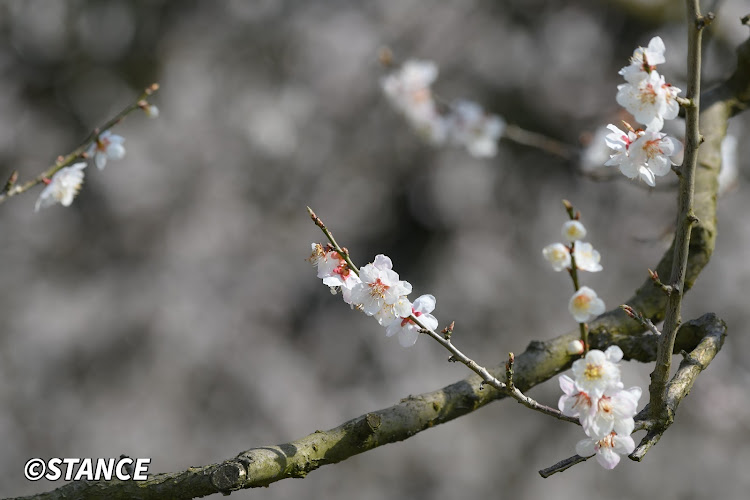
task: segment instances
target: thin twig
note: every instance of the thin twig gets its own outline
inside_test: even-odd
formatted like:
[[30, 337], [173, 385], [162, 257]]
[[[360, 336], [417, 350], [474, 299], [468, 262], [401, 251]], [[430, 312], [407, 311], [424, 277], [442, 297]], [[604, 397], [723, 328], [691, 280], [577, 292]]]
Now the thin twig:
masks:
[[120, 122], [129, 114], [138, 109], [142, 109], [147, 102], [147, 98], [152, 95], [159, 89], [159, 85], [154, 83], [143, 91], [143, 93], [132, 103], [122, 110], [101, 126], [93, 130], [80, 146], [66, 156], [60, 156], [55, 163], [33, 179], [21, 184], [7, 183], [4, 191], [0, 193], [0, 203], [5, 202], [8, 198], [22, 193], [43, 182], [51, 177], [59, 170], [71, 164], [78, 159], [82, 157], [88, 148], [99, 136], [103, 132], [111, 128]]
[[[485, 384], [490, 386], [509, 395], [528, 408], [553, 417], [557, 419], [580, 425], [579, 419], [563, 415], [560, 411], [542, 404], [527, 396], [515, 387], [510, 387], [496, 378], [485, 368], [466, 355], [453, 344], [449, 336], [441, 335], [425, 325], [412, 313], [408, 318], [420, 328], [420, 332], [427, 335], [437, 342], [450, 352], [450, 361], [456, 361], [462, 363], [475, 373], [480, 376]], [[332, 233], [312, 209], [307, 207], [308, 212], [312, 220], [323, 232], [333, 247], [346, 261], [348, 266], [359, 276], [359, 270], [350, 259], [348, 251], [337, 243]]]
[[686, 0], [688, 15], [688, 82], [686, 98], [693, 104], [685, 108], [686, 120], [686, 139], [684, 160], [681, 170], [678, 204], [677, 227], [675, 235], [674, 250], [670, 281], [673, 292], [668, 297], [663, 333], [659, 342], [655, 367], [651, 375], [651, 383], [649, 389], [652, 416], [656, 418], [669, 419], [665, 402], [665, 392], [671, 366], [671, 358], [677, 329], [679, 325], [682, 298], [684, 290], [690, 239], [693, 223], [694, 182], [700, 142], [699, 124], [702, 29], [705, 25], [704, 18], [700, 13], [699, 0]]
[[583, 462], [592, 457], [584, 457], [577, 455], [571, 457], [561, 461], [547, 468], [540, 470], [539, 473], [543, 478], [547, 478], [556, 473], [562, 472], [575, 465]]

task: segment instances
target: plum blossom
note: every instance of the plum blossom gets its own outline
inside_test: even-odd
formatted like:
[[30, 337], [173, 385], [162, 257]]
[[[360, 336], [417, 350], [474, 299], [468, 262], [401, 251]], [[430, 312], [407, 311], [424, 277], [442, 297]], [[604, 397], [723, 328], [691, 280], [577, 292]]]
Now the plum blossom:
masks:
[[70, 206], [73, 200], [80, 189], [84, 178], [84, 170], [87, 166], [87, 162], [79, 162], [70, 166], [64, 167], [57, 171], [47, 183], [47, 185], [40, 194], [35, 205], [35, 211], [39, 211], [40, 208], [45, 208], [57, 203], [66, 207]]
[[546, 246], [543, 250], [543, 256], [551, 265], [553, 269], [558, 272], [571, 267], [571, 256], [568, 247], [560, 243], [556, 243]]
[[388, 75], [381, 80], [381, 87], [384, 93], [395, 109], [404, 115], [414, 129], [432, 143], [437, 144], [443, 144], [447, 137], [447, 124], [443, 117], [439, 114], [430, 87], [437, 77], [438, 73], [438, 67], [434, 62], [421, 60], [407, 60], [400, 69]]
[[558, 402], [558, 407], [564, 415], [578, 418], [588, 438], [577, 442], [576, 451], [581, 456], [597, 455], [598, 462], [606, 468], [613, 469], [620, 461], [619, 455], [632, 453], [635, 447], [631, 435], [635, 425], [634, 418], [642, 391], [639, 387], [633, 387], [624, 391], [620, 376], [619, 364], [624, 354], [618, 346], [611, 346], [604, 352], [594, 349], [590, 350], [585, 357], [574, 362], [572, 369], [574, 378], [564, 375], [560, 376], [559, 381], [563, 393]]
[[600, 256], [599, 252], [595, 250], [591, 244], [587, 242], [575, 241], [573, 245], [573, 258], [575, 259], [576, 267], [581, 270], [591, 272], [597, 272], [602, 270], [603, 268], [600, 263]]
[[87, 151], [87, 155], [94, 157], [94, 162], [98, 169], [103, 169], [106, 165], [108, 159], [119, 160], [123, 158], [126, 152], [123, 145], [124, 137], [114, 134], [107, 130], [99, 135], [94, 143], [92, 143]]
[[605, 303], [599, 298], [594, 290], [586, 286], [582, 286], [571, 298], [569, 302], [569, 311], [578, 323], [585, 323], [599, 315], [605, 311]]
[[447, 117], [450, 135], [454, 143], [465, 146], [470, 154], [475, 157], [494, 157], [497, 152], [497, 142], [505, 128], [505, 121], [499, 116], [486, 114], [479, 104], [469, 101], [462, 100], [454, 103], [451, 108], [451, 112]]
[[630, 82], [618, 85], [618, 92], [616, 96], [616, 101], [635, 117], [637, 121], [656, 131], [661, 131], [665, 119], [673, 119], [677, 117], [680, 108], [676, 98], [681, 90], [666, 83], [664, 77], [654, 70], [645, 75], [645, 77], [632, 83]]
[[374, 315], [386, 305], [395, 305], [394, 312], [400, 317], [408, 316], [411, 312], [408, 301], [399, 301], [399, 297], [407, 295], [412, 291], [412, 285], [406, 281], [400, 281], [397, 273], [392, 270], [392, 261], [386, 256], [381, 254], [375, 257], [374, 262], [365, 266], [360, 269], [360, 278], [361, 282], [356, 284], [352, 289], [351, 300], [357, 304], [362, 304], [364, 312], [370, 316]]
[[[419, 335], [419, 331], [420, 327], [407, 316], [394, 319], [386, 328], [386, 335], [389, 337], [398, 334], [399, 342], [403, 347], [409, 347], [415, 343]], [[411, 314], [416, 317], [426, 327], [433, 330], [438, 327], [438, 321], [431, 313], [434, 309], [436, 304], [436, 300], [434, 296], [428, 294], [421, 296], [414, 301]]]
[[341, 255], [328, 245], [324, 247], [316, 243], [312, 243], [312, 254], [308, 259], [317, 269], [317, 274], [318, 278], [322, 279], [324, 284], [330, 287], [332, 295], [341, 290], [343, 299], [348, 304], [352, 305], [351, 292], [354, 286], [362, 281], [359, 278], [349, 267], [345, 260]]
[[613, 387], [607, 390], [597, 401], [593, 409], [582, 424], [589, 437], [601, 439], [614, 432], [620, 435], [630, 435], [634, 428], [634, 417], [637, 412], [637, 406], [643, 390], [639, 387], [633, 387], [626, 390]]
[[607, 144], [616, 151], [604, 165], [618, 166], [621, 172], [630, 179], [640, 178], [650, 186], [655, 186], [655, 176], [665, 176], [671, 171], [671, 167], [674, 163], [672, 158], [682, 152], [682, 144], [674, 138], [663, 133], [649, 129], [625, 133], [613, 125], [608, 125], [612, 133], [607, 138]]
[[582, 456], [590, 456], [595, 454], [598, 463], [607, 469], [612, 469], [618, 465], [620, 461], [620, 455], [626, 455], [632, 453], [635, 448], [635, 443], [630, 435], [620, 435], [613, 432], [607, 436], [601, 439], [591, 438], [590, 437], [580, 441], [576, 444], [576, 453]]
[[561, 375], [559, 379], [560, 386], [564, 393], [559, 399], [558, 404], [558, 408], [564, 415], [572, 417], [581, 417], [581, 420], [589, 414], [595, 401], [593, 403], [590, 396], [579, 388], [573, 379], [566, 375]]
[[655, 69], [656, 65], [666, 62], [665, 53], [666, 48], [662, 39], [658, 35], [650, 40], [648, 47], [639, 47], [634, 50], [633, 55], [630, 60], [630, 65], [622, 68], [619, 72], [628, 82], [634, 83], [647, 76], [650, 71]]
[[581, 240], [586, 237], [587, 232], [584, 226], [580, 221], [576, 220], [569, 220], [564, 223], [561, 230], [562, 236], [567, 242], [572, 243], [577, 240]]
[[574, 376], [576, 385], [580, 390], [585, 392], [593, 399], [597, 399], [601, 397], [607, 389], [616, 388], [621, 388], [619, 362], [622, 358], [623, 354], [622, 350], [617, 346], [610, 346], [605, 352], [595, 349], [590, 350], [583, 359], [576, 360], [573, 364], [572, 369]]

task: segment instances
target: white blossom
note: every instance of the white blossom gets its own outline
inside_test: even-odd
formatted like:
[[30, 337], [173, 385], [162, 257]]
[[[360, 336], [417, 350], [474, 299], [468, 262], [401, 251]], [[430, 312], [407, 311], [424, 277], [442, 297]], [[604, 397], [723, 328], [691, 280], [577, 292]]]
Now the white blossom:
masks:
[[575, 259], [576, 267], [581, 270], [591, 272], [597, 272], [602, 270], [603, 268], [600, 263], [600, 256], [599, 252], [595, 250], [589, 242], [576, 241], [574, 243], [573, 258]]
[[503, 133], [506, 124], [503, 119], [496, 115], [487, 115], [479, 104], [469, 101], [462, 100], [454, 103], [451, 108], [451, 113], [447, 118], [450, 135], [454, 143], [465, 146], [471, 155], [477, 157], [494, 157], [497, 152], [497, 142]]
[[563, 238], [570, 243], [572, 243], [577, 240], [582, 240], [586, 236], [587, 232], [584, 226], [580, 221], [576, 220], [570, 220], [563, 223], [562, 230], [561, 230]]
[[343, 257], [337, 252], [330, 248], [330, 246], [324, 247], [316, 243], [312, 243], [312, 253], [308, 260], [317, 268], [317, 274], [318, 278], [322, 279], [324, 284], [330, 287], [332, 293], [335, 294], [341, 290], [343, 299], [347, 304], [352, 304], [351, 296], [351, 292], [354, 286], [361, 282], [358, 276], [351, 270]]
[[87, 151], [87, 155], [94, 158], [94, 162], [98, 169], [103, 169], [106, 165], [108, 159], [117, 160], [124, 158], [126, 152], [123, 143], [125, 139], [122, 136], [113, 134], [108, 130], [99, 135], [94, 143], [92, 143]]
[[639, 387], [633, 387], [626, 390], [615, 387], [609, 389], [599, 398], [587, 417], [581, 422], [588, 436], [594, 438], [601, 439], [614, 432], [620, 435], [630, 435], [634, 428], [634, 417], [637, 412], [637, 406], [643, 390]]
[[543, 250], [543, 256], [551, 265], [554, 270], [558, 272], [571, 267], [571, 256], [568, 247], [560, 243], [556, 243], [546, 246]]
[[635, 443], [630, 435], [621, 435], [612, 433], [602, 439], [589, 438], [579, 441], [576, 446], [576, 453], [582, 456], [590, 456], [596, 454], [596, 458], [598, 463], [607, 469], [612, 469], [617, 466], [620, 461], [620, 455], [626, 455], [632, 453], [635, 448]]
[[637, 121], [656, 131], [660, 131], [665, 119], [673, 119], [677, 117], [679, 110], [679, 105], [676, 100], [679, 89], [666, 83], [663, 76], [653, 69], [643, 79], [618, 85], [618, 92], [616, 96], [616, 101], [635, 117]]
[[582, 286], [571, 298], [569, 302], [569, 310], [577, 322], [584, 323], [603, 313], [605, 310], [604, 302], [599, 298], [594, 290], [586, 286]]
[[[387, 327], [386, 334], [389, 337], [398, 334], [399, 342], [402, 346], [407, 347], [413, 345], [416, 341], [419, 335], [419, 329], [421, 328], [408, 317], [395, 318]], [[421, 296], [414, 301], [411, 313], [426, 327], [433, 330], [438, 327], [438, 321], [431, 313], [434, 309], [436, 304], [436, 300], [434, 296], [428, 294]]]
[[150, 104], [143, 108], [143, 110], [147, 117], [154, 119], [159, 117], [159, 109], [156, 105]]
[[431, 142], [435, 144], [443, 144], [447, 136], [447, 125], [444, 119], [438, 112], [430, 87], [437, 77], [438, 73], [437, 65], [433, 62], [420, 60], [407, 60], [400, 69], [384, 77], [381, 81], [381, 88], [395, 109], [404, 115], [415, 130]]
[[607, 390], [623, 388], [620, 379], [620, 370], [617, 364], [622, 358], [623, 354], [621, 349], [617, 346], [611, 346], [605, 352], [595, 349], [590, 350], [583, 359], [576, 360], [573, 364], [572, 369], [576, 385], [580, 390], [585, 392], [593, 399], [599, 399]]
[[374, 262], [365, 266], [360, 269], [360, 278], [361, 282], [355, 285], [352, 290], [351, 300], [357, 304], [362, 304], [364, 313], [371, 316], [375, 314], [386, 305], [396, 305], [396, 316], [407, 316], [410, 312], [410, 308], [407, 308], [406, 303], [399, 305], [399, 298], [409, 294], [413, 288], [408, 282], [399, 280], [399, 275], [392, 270], [392, 261], [386, 256], [381, 254], [375, 257]]
[[79, 162], [61, 169], [54, 174], [45, 188], [40, 194], [35, 205], [35, 211], [59, 203], [65, 207], [70, 206], [73, 200], [80, 189], [84, 178], [84, 170], [87, 165], [85, 162]]
[[648, 47], [639, 47], [634, 50], [633, 55], [630, 60], [630, 65], [622, 68], [619, 72], [628, 82], [635, 82], [645, 77], [657, 65], [666, 62], [665, 53], [665, 46], [662, 39], [657, 36], [650, 40]]
[[591, 412], [592, 406], [595, 403], [588, 394], [579, 388], [573, 379], [566, 375], [559, 376], [559, 384], [564, 393], [559, 399], [558, 404], [558, 408], [564, 415], [572, 417], [585, 417]]
[[625, 133], [613, 125], [607, 126], [613, 132], [607, 136], [607, 145], [616, 151], [605, 164], [609, 166], [618, 166], [621, 172], [630, 179], [640, 178], [650, 186], [655, 186], [655, 178], [669, 173], [673, 164], [672, 158], [682, 152], [682, 144], [674, 138], [663, 133], [650, 129]]

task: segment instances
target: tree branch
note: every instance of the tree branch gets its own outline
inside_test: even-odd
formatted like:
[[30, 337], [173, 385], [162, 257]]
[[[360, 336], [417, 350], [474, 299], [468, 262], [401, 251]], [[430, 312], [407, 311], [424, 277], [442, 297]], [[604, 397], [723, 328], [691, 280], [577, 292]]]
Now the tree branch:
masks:
[[649, 388], [652, 417], [664, 420], [672, 418], [664, 401], [666, 384], [671, 370], [671, 360], [675, 338], [678, 326], [681, 321], [680, 314], [688, 258], [690, 238], [693, 224], [700, 220], [693, 212], [695, 174], [698, 157], [698, 149], [701, 142], [699, 129], [701, 61], [701, 44], [704, 19], [700, 12], [699, 0], [686, 0], [688, 16], [688, 85], [686, 97], [690, 104], [686, 108], [686, 138], [684, 159], [679, 179], [680, 185], [678, 199], [677, 227], [674, 239], [674, 255], [669, 284], [673, 291], [668, 295], [666, 315], [662, 334], [660, 338], [655, 367], [651, 375], [651, 383]]
[[63, 168], [71, 164], [79, 158], [85, 157], [85, 153], [90, 145], [99, 137], [100, 133], [110, 129], [115, 125], [119, 123], [129, 114], [137, 109], [142, 109], [149, 103], [145, 100], [158, 90], [159, 85], [155, 83], [144, 90], [142, 94], [133, 102], [100, 127], [93, 130], [80, 146], [66, 156], [60, 156], [55, 163], [43, 172], [32, 179], [20, 185], [15, 184], [18, 176], [16, 171], [13, 172], [3, 188], [0, 192], [0, 205], [11, 197], [22, 193], [52, 177], [57, 172]]
[[[378, 446], [406, 439], [421, 431], [462, 416], [504, 396], [497, 390], [480, 390], [482, 379], [473, 375], [440, 390], [409, 398], [392, 407], [362, 416], [327, 432], [317, 432], [293, 443], [252, 449], [224, 462], [170, 474], [158, 474], [143, 482], [73, 482], [49, 492], [22, 498], [29, 499], [98, 498], [127, 499], [195, 498], [218, 492], [228, 493], [235, 489], [264, 486], [287, 477], [300, 477], [327, 463], [335, 463]], [[726, 131], [728, 118], [746, 108], [750, 100], [750, 39], [738, 49], [738, 68], [728, 81], [704, 94], [701, 118], [704, 130], [704, 142], [699, 152], [694, 195], [694, 212], [700, 221], [692, 228], [683, 294], [690, 289], [713, 252], [716, 234], [716, 202], [717, 178], [721, 162], [720, 145]], [[524, 353], [515, 358], [513, 384], [525, 391], [568, 368], [574, 359], [566, 353], [568, 343], [579, 338], [578, 329], [545, 342], [532, 341]], [[639, 335], [643, 328], [618, 308], [602, 315], [590, 324], [592, 348], [604, 348], [615, 343], [623, 349], [625, 359], [650, 362], [656, 359], [656, 335]], [[626, 303], [656, 322], [663, 318], [666, 296], [649, 278]], [[700, 332], [691, 321], [679, 326], [674, 351], [694, 351], [701, 340]], [[674, 242], [655, 268], [660, 275], [667, 276], [672, 268]], [[504, 377], [504, 365], [495, 370], [497, 377]]]

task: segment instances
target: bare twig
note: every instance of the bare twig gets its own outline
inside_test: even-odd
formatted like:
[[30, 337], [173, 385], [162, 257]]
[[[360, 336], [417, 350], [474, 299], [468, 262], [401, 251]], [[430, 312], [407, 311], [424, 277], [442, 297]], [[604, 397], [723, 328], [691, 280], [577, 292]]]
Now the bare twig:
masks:
[[143, 91], [143, 93], [133, 102], [100, 127], [93, 130], [80, 146], [66, 156], [60, 156], [55, 163], [33, 179], [21, 184], [16, 184], [15, 179], [11, 182], [6, 183], [6, 188], [0, 194], [0, 203], [5, 202], [9, 198], [27, 191], [37, 185], [52, 177], [59, 170], [71, 164], [78, 159], [82, 157], [88, 148], [99, 136], [103, 132], [111, 128], [123, 120], [127, 115], [136, 110], [142, 108], [148, 97], [154, 94], [158, 90], [159, 85], [154, 83]]
[[693, 104], [686, 108], [686, 139], [684, 160], [681, 170], [678, 204], [677, 227], [675, 235], [674, 252], [670, 281], [672, 292], [668, 297], [663, 333], [660, 338], [656, 364], [651, 376], [651, 383], [649, 388], [651, 413], [654, 418], [668, 419], [667, 408], [664, 402], [666, 385], [670, 372], [672, 355], [676, 332], [680, 322], [681, 305], [685, 282], [691, 233], [694, 222], [694, 190], [695, 174], [698, 157], [698, 148], [701, 142], [699, 130], [701, 57], [702, 30], [705, 25], [705, 19], [700, 13], [699, 0], [686, 0], [688, 15], [688, 84], [686, 98]]

